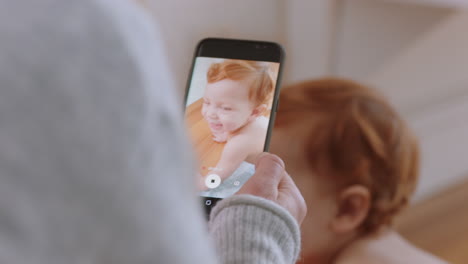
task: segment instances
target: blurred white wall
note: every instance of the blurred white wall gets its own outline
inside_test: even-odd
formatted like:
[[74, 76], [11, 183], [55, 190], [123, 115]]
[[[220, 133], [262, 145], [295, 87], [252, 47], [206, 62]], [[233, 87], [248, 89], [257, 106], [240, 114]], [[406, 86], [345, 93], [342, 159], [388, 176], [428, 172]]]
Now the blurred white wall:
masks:
[[324, 0], [315, 0], [311, 1], [297, 0], [288, 0], [285, 4], [285, 30], [284, 45], [286, 49], [286, 67], [284, 73], [284, 83], [299, 81], [303, 80], [312, 76], [321, 76], [330, 74], [332, 60], [335, 44], [334, 38], [335, 38], [337, 7], [336, 1]]
[[180, 92], [184, 91], [195, 47], [199, 40], [208, 37], [219, 37], [249, 39], [284, 42], [284, 2], [280, 0], [257, 0], [253, 1], [245, 0], [228, 1], [210, 0], [199, 0], [167, 1], [147, 0], [153, 13], [154, 13], [162, 32], [166, 45], [171, 66]]
[[335, 74], [345, 77], [361, 80], [366, 78], [377, 69], [383, 66], [403, 49], [410, 45], [434, 26], [455, 12], [451, 9], [443, 8], [438, 8], [431, 6], [410, 5], [406, 4], [372, 0], [349, 0], [341, 2], [342, 15], [339, 20], [340, 33], [338, 37], [338, 42], [336, 66], [336, 70]]

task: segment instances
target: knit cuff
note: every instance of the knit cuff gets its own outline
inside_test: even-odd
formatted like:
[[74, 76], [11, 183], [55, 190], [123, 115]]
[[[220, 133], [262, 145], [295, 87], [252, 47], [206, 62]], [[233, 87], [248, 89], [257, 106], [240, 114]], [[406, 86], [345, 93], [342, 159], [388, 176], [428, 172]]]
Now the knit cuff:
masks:
[[273, 202], [262, 198], [250, 195], [235, 195], [221, 201], [213, 208], [209, 225], [210, 232], [217, 247], [218, 254], [223, 263], [295, 263], [298, 257], [300, 249], [300, 231], [297, 221], [284, 208]]

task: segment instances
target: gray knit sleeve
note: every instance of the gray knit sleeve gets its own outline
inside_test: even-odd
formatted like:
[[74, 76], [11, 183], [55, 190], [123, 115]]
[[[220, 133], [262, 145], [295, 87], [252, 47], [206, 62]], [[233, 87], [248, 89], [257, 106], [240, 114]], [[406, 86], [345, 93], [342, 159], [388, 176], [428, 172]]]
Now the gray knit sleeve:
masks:
[[265, 199], [249, 195], [235, 195], [218, 203], [211, 213], [211, 218], [209, 224], [209, 229], [216, 246], [221, 263], [240, 263], [244, 264], [253, 263], [259, 264], [264, 263], [295, 263], [298, 257], [300, 249], [300, 230], [297, 222], [285, 209], [273, 202]]

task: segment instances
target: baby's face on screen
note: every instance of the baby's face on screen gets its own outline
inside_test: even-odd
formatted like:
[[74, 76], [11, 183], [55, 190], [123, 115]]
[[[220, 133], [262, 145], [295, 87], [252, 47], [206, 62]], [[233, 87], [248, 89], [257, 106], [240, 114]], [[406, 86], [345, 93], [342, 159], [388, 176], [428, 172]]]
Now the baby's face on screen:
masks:
[[240, 128], [245, 125], [253, 114], [254, 106], [250, 100], [248, 95], [249, 91], [248, 82], [236, 81], [228, 79], [224, 79], [213, 83], [208, 83], [204, 94], [203, 101], [202, 114], [204, 118], [208, 123], [210, 128], [213, 133], [232, 132]]

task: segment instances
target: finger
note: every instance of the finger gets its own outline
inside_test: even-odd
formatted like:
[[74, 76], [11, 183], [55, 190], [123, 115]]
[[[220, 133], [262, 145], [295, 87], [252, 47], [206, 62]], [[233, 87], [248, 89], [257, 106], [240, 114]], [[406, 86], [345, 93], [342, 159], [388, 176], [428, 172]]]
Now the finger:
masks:
[[285, 166], [283, 160], [277, 156], [273, 154], [267, 153], [265, 152], [260, 155], [256, 163], [256, 173], [254, 174], [270, 174], [277, 177], [279, 177], [275, 180], [279, 183], [282, 177], [282, 173], [285, 169]]
[[295, 217], [299, 224], [301, 224], [305, 217], [307, 213], [307, 207], [304, 199], [299, 189], [290, 176], [286, 172], [283, 177], [279, 183], [278, 190], [278, 203], [282, 205]]
[[283, 160], [276, 155], [266, 152], [262, 152], [255, 158], [256, 162], [255, 166], [258, 167], [261, 162], [264, 162], [262, 161], [265, 157], [267, 159], [271, 159], [272, 162], [276, 162], [283, 169], [285, 169], [285, 165]]
[[278, 186], [281, 179], [284, 173], [284, 162], [277, 156], [272, 154], [264, 153], [259, 155], [258, 159], [256, 163], [256, 171], [254, 175], [244, 185], [238, 193], [250, 194], [260, 196], [269, 199], [276, 199], [278, 192]]

